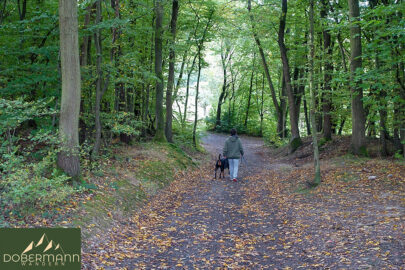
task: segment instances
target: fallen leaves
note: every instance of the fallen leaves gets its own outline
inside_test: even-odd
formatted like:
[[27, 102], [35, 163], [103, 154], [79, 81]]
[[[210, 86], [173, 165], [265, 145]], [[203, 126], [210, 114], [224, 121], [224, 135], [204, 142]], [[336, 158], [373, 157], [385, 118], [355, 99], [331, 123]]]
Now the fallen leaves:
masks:
[[[272, 269], [401, 269], [404, 263], [403, 246], [405, 229], [403, 212], [405, 205], [405, 168], [402, 164], [377, 160], [367, 160], [351, 163], [346, 160], [344, 164], [337, 160], [324, 161], [322, 176], [323, 182], [317, 189], [309, 190], [301, 188], [306, 180], [312, 177], [312, 166], [293, 168], [286, 166], [273, 167], [281, 169], [261, 170], [262, 164], [256, 164], [256, 171], [245, 177], [241, 182], [233, 183], [225, 180], [211, 181], [211, 167], [203, 167], [180, 175], [163, 192], [158, 194], [139, 212], [133, 215], [128, 223], [120, 225], [103, 237], [102, 245], [82, 254], [86, 266], [92, 262], [99, 267], [118, 269]], [[376, 175], [375, 179], [368, 178]]]

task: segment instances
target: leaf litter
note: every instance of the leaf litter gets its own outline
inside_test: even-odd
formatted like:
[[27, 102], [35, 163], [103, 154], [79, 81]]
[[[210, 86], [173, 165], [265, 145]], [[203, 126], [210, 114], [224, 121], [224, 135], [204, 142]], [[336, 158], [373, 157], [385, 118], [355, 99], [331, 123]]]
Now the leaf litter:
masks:
[[[337, 158], [322, 160], [322, 183], [317, 189], [306, 189], [304, 182], [312, 178], [312, 167], [310, 163], [299, 168], [284, 164], [272, 157], [270, 150], [263, 155], [263, 147], [257, 144], [257, 139], [242, 137], [247, 153], [248, 166], [241, 166], [241, 181], [234, 183], [227, 179], [212, 180], [213, 161], [199, 168], [180, 175], [166, 188], [150, 200], [140, 211], [105, 234], [97, 247], [90, 248], [83, 253], [84, 269], [404, 269], [405, 263], [405, 225], [404, 219], [405, 199], [405, 165], [398, 162], [374, 159], [366, 159], [354, 162]], [[206, 148], [214, 157], [219, 150], [218, 146], [226, 137], [211, 134], [206, 142]], [[370, 175], [377, 177], [370, 181]]]

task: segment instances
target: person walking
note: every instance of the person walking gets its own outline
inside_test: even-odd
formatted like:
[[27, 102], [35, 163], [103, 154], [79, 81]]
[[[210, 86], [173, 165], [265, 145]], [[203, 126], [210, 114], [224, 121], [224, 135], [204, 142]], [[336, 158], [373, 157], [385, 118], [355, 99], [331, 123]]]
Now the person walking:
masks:
[[223, 150], [223, 154], [225, 158], [228, 158], [229, 164], [230, 175], [230, 179], [234, 181], [235, 182], [237, 182], [238, 169], [240, 156], [244, 156], [244, 152], [241, 141], [237, 135], [236, 129], [232, 128], [234, 129], [231, 129], [231, 135], [225, 142], [225, 144]]

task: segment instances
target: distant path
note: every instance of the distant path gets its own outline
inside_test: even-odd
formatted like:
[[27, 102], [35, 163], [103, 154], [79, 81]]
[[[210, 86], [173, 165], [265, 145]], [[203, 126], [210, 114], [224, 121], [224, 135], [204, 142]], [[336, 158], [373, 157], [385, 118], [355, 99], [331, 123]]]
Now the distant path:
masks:
[[[240, 174], [242, 177], [248, 175], [252, 173], [257, 173], [258, 170], [269, 169], [275, 168], [279, 164], [272, 159], [269, 149], [265, 145], [262, 138], [239, 135], [241, 141], [244, 148], [245, 156], [244, 154], [246, 163], [242, 163], [240, 167]], [[225, 141], [229, 136], [229, 135], [214, 133], [208, 133], [208, 135], [202, 138], [202, 144], [207, 151], [211, 154], [212, 159], [217, 160], [218, 154], [222, 154], [222, 152]]]

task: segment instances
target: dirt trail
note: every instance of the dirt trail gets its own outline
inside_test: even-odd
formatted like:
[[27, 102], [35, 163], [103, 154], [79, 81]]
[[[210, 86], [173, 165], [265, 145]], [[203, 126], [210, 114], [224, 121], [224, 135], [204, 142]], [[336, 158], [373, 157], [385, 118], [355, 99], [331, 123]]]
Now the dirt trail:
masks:
[[[241, 136], [247, 162], [240, 167], [240, 180], [236, 183], [229, 180], [212, 180], [215, 161], [227, 136], [216, 134], [208, 134], [203, 140], [203, 145], [212, 157], [211, 163], [174, 182], [161, 195], [156, 197], [138, 214], [133, 217], [130, 222], [114, 229], [99, 248], [84, 254], [85, 269], [280, 269], [404, 269], [404, 248], [401, 231], [384, 222], [359, 230], [358, 223], [364, 216], [362, 207], [355, 205], [353, 209], [348, 208], [346, 197], [337, 198], [341, 201], [332, 201], [333, 197], [314, 197], [285, 192], [292, 184], [281, 172], [285, 169], [291, 172], [292, 166], [277, 162], [259, 138]], [[353, 210], [360, 211], [353, 224], [345, 216]], [[328, 208], [328, 204], [335, 206]]]
[[157, 247], [143, 253], [142, 265], [137, 264], [139, 260], [123, 263], [130, 268], [142, 266], [148, 269], [155, 268], [183, 269], [208, 268], [213, 269], [217, 267], [232, 266], [246, 266], [250, 268], [254, 265], [267, 265], [264, 257], [266, 250], [262, 247], [260, 252], [248, 252], [244, 255], [234, 248], [254, 234], [258, 236], [267, 235], [276, 228], [279, 221], [275, 219], [261, 227], [252, 227], [250, 223], [261, 224], [263, 219], [242, 212], [242, 208], [245, 198], [246, 176], [274, 166], [267, 160], [268, 154], [261, 139], [243, 136], [241, 138], [245, 153], [245, 160], [240, 167], [240, 181], [236, 183], [229, 181], [228, 179], [212, 180], [214, 166], [216, 158], [222, 149], [227, 136], [219, 134], [210, 134], [203, 138], [203, 146], [211, 154], [212, 162], [208, 166], [209, 170], [193, 192], [185, 194], [180, 205], [172, 215], [166, 216], [162, 223], [156, 228], [157, 236], [162, 232], [170, 230], [171, 246], [163, 252]]

